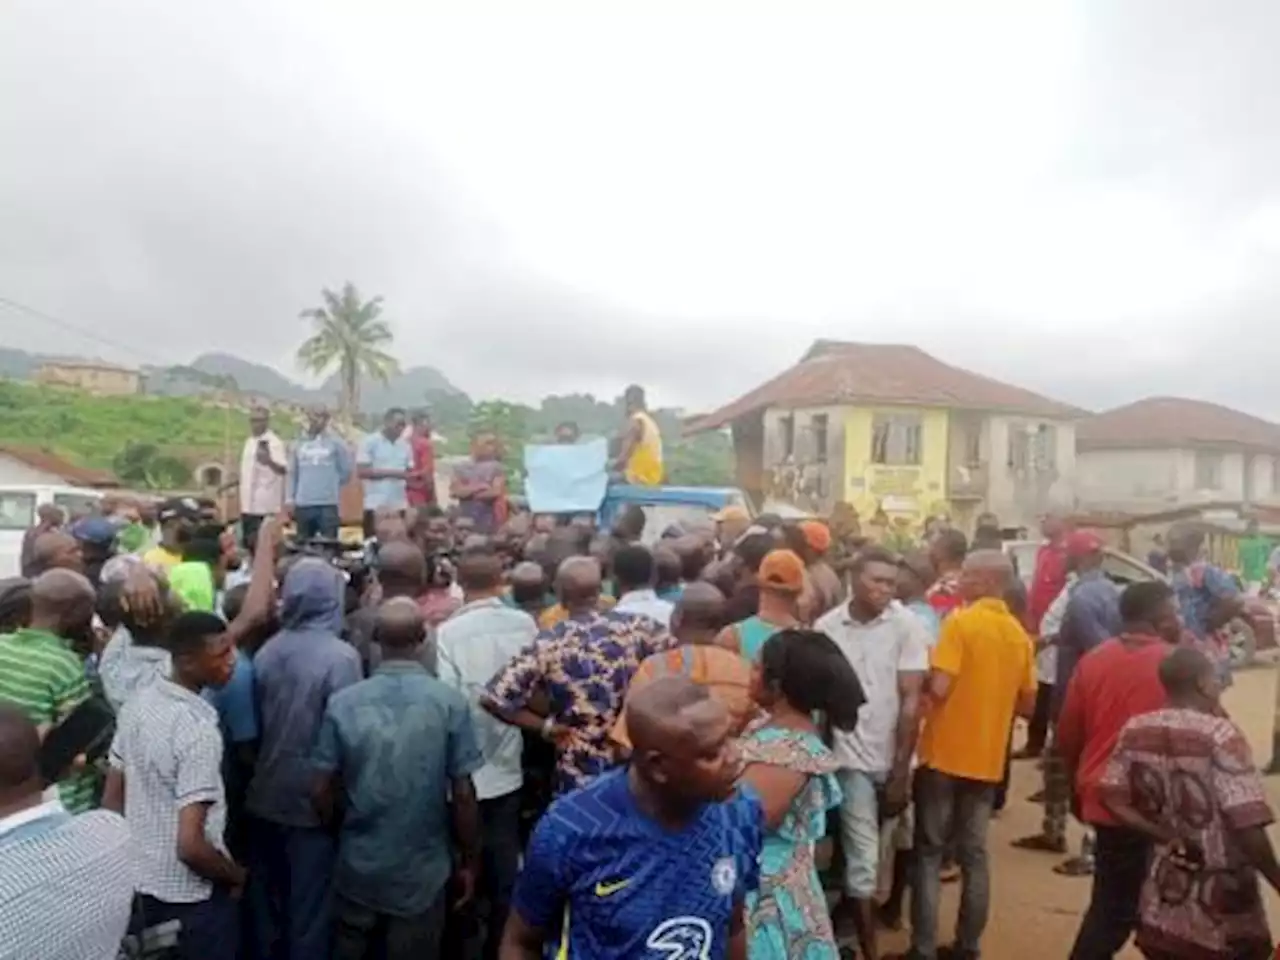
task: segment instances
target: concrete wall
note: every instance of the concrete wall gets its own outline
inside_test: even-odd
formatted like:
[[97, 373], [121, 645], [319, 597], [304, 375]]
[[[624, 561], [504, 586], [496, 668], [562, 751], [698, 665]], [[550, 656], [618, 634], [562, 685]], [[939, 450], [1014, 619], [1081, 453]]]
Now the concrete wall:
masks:
[[[762, 459], [761, 482], [765, 499], [776, 499], [814, 513], [826, 513], [842, 498], [845, 484], [846, 435], [844, 407], [810, 407], [791, 410], [775, 408], [766, 410], [763, 416]], [[825, 420], [825, 452], [820, 436], [824, 416]]]
[[[1007, 416], [992, 416], [987, 419], [988, 479], [984, 508], [998, 515], [1003, 526], [1033, 526], [1038, 516], [1051, 509], [1073, 509], [1077, 498], [1077, 466], [1074, 423]], [[1018, 439], [1019, 432], [1025, 437], [1031, 454], [1023, 464], [1017, 463], [1013, 455], [1023, 442]], [[1043, 433], [1047, 440], [1034, 439]]]
[[[1267, 454], [1166, 448], [1162, 449], [1092, 450], [1080, 452], [1077, 457], [1080, 477], [1079, 493], [1081, 505], [1097, 507], [1158, 507], [1186, 505], [1209, 501], [1276, 502], [1278, 482], [1277, 457]], [[1218, 458], [1218, 484], [1209, 487], [1198, 482], [1197, 460], [1204, 457]]]
[[[948, 411], [942, 409], [928, 408], [890, 407], [886, 408], [847, 408], [845, 413], [846, 445], [845, 461], [846, 497], [864, 519], [872, 519], [881, 508], [890, 519], [902, 518], [916, 525], [929, 515], [947, 510]], [[875, 419], [878, 413], [893, 415], [918, 415], [921, 427], [921, 462], [917, 465], [898, 465], [878, 464], [872, 461], [872, 445]]]

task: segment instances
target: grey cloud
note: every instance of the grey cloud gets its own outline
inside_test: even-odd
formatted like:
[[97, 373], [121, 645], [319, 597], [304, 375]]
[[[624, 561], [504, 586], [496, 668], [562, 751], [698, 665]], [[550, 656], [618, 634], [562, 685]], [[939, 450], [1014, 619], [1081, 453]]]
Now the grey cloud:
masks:
[[[234, 351], [293, 373], [291, 354], [306, 330], [296, 313], [314, 300], [320, 287], [352, 279], [368, 293], [384, 293], [405, 364], [431, 363], [470, 392], [525, 397], [583, 389], [610, 396], [631, 379], [649, 384], [658, 400], [705, 407], [730, 399], [798, 359], [813, 331], [793, 331], [787, 317], [652, 316], [532, 271], [507, 249], [499, 216], [457, 189], [441, 161], [306, 55], [305, 22], [280, 22], [245, 0], [203, 9], [189, 4], [77, 4], [74, 19], [40, 0], [17, 0], [0, 35], [0, 110], [7, 148], [0, 155], [0, 294], [27, 301], [127, 346], [116, 359], [184, 361], [202, 350]], [[1280, 126], [1274, 92], [1280, 89], [1280, 5], [1264, 0], [1216, 4], [1182, 0], [1096, 1], [1082, 5], [1082, 81], [1071, 146], [1056, 173], [1066, 182], [1118, 184], [1159, 191], [1227, 243], [1243, 218], [1280, 191]], [[900, 313], [830, 317], [828, 337], [914, 340], [941, 357], [1094, 409], [1153, 393], [1189, 393], [1280, 416], [1265, 348], [1280, 307], [1280, 285], [1263, 273], [1234, 295], [1159, 318], [1161, 349], [1109, 355], [1107, 340], [1085, 333], [1071, 350], [1071, 331], [1051, 330], [1037, 343], [1033, 305], [1006, 322], [1017, 333], [986, 343], [966, 335], [971, 317], [993, 329], [980, 303], [927, 304], [928, 316], [904, 303]], [[113, 354], [112, 348], [0, 313], [4, 343], [34, 349]]]

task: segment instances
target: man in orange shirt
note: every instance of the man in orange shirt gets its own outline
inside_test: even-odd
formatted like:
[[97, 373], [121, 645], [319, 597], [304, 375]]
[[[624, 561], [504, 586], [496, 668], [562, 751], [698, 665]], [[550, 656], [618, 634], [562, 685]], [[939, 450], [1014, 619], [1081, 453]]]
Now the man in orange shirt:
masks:
[[912, 945], [909, 960], [935, 960], [941, 865], [949, 842], [954, 841], [956, 859], [962, 870], [962, 887], [955, 946], [950, 956], [958, 960], [976, 960], [989, 912], [989, 878], [986, 841], [996, 790], [1003, 776], [1014, 714], [1029, 717], [1033, 711], [1037, 688], [1032, 641], [1003, 598], [1014, 575], [1011, 561], [1000, 551], [980, 550], [968, 555], [960, 571], [959, 590], [965, 604], [945, 618], [932, 656], [928, 690], [930, 701], [918, 747], [920, 765], [915, 776], [916, 848], [918, 859], [917, 885], [912, 898]]

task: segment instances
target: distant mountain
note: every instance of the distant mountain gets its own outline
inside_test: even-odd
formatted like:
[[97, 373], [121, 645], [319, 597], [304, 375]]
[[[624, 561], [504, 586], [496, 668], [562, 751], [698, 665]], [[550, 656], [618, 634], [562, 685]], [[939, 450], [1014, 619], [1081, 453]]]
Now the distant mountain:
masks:
[[[142, 370], [146, 392], [154, 395], [187, 396], [208, 392], [212, 387], [206, 377], [230, 377], [241, 392], [295, 404], [324, 403], [335, 406], [340, 392], [338, 376], [333, 374], [318, 388], [310, 388], [291, 379], [270, 366], [250, 361], [228, 353], [213, 352], [199, 355], [187, 366], [145, 366]], [[364, 413], [379, 413], [391, 406], [401, 406], [412, 409], [450, 400], [471, 401], [435, 367], [418, 366], [409, 368], [385, 384], [370, 381], [362, 384], [361, 406]], [[31, 379], [39, 366], [46, 361], [90, 358], [36, 354], [17, 349], [0, 347], [0, 378]], [[206, 376], [191, 376], [190, 369]]]

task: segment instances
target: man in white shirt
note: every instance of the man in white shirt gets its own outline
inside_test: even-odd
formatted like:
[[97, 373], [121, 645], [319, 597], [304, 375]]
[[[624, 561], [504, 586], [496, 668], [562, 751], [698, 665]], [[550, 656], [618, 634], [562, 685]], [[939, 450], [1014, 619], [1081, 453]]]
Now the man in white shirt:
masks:
[[480, 698], [486, 683], [537, 637], [538, 628], [532, 616], [504, 602], [501, 558], [486, 548], [466, 550], [458, 563], [458, 578], [464, 592], [464, 605], [437, 628], [438, 675], [441, 680], [458, 688], [469, 699], [476, 735], [486, 763], [472, 777], [481, 810], [482, 846], [481, 894], [488, 903], [486, 945], [480, 956], [495, 958], [519, 867], [520, 849], [519, 824], [523, 737], [520, 728], [501, 722], [480, 706]]
[[618, 601], [614, 608], [616, 612], [642, 615], [656, 621], [664, 628], [669, 628], [674, 606], [671, 602], [658, 597], [654, 587], [656, 576], [656, 566], [652, 552], [645, 546], [638, 544], [629, 544], [616, 549], [611, 563], [614, 582], [618, 595]]
[[240, 463], [239, 492], [243, 544], [250, 549], [256, 543], [257, 531], [264, 519], [280, 512], [284, 506], [287, 453], [284, 443], [269, 427], [269, 411], [263, 407], [255, 407], [250, 414], [250, 435], [243, 446]]
[[836, 734], [835, 753], [841, 765], [839, 776], [844, 795], [840, 810], [840, 839], [845, 862], [844, 895], [836, 920], [852, 919], [863, 958], [877, 960], [875, 906], [881, 850], [881, 824], [899, 815], [909, 800], [910, 775], [919, 727], [920, 694], [929, 666], [929, 636], [919, 618], [895, 599], [899, 571], [896, 557], [880, 548], [861, 551], [851, 566], [852, 594], [850, 601], [826, 613], [814, 625], [833, 639], [852, 664], [866, 696], [855, 731]]
[[73, 957], [88, 960], [116, 960], [129, 922], [137, 873], [137, 852], [127, 824], [118, 814], [99, 809], [72, 817], [56, 797], [44, 797], [37, 759], [40, 745], [37, 729], [18, 708], [0, 703], [0, 864], [0, 959], [13, 960], [42, 957]]

